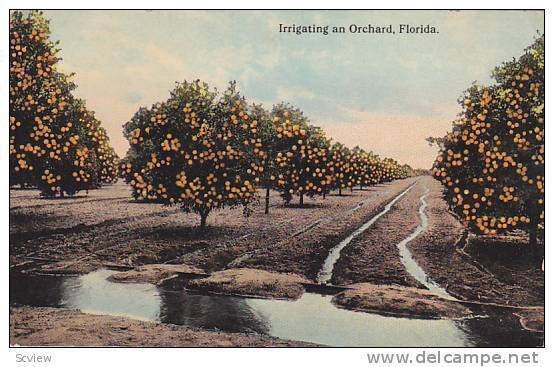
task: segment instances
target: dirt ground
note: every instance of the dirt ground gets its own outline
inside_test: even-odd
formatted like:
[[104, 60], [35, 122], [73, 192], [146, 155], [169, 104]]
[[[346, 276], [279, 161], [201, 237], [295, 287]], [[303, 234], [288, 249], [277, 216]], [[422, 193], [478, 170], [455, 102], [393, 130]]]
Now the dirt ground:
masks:
[[85, 314], [78, 311], [48, 308], [10, 307], [10, 345], [15, 346], [123, 346], [138, 347], [142, 346], [157, 347], [312, 347], [317, 345], [303, 342], [289, 341], [265, 336], [236, 333], [228, 333], [204, 330], [182, 326], [135, 320], [120, 317]]
[[367, 283], [351, 284], [352, 289], [348, 289], [334, 296], [333, 303], [341, 307], [348, 309], [367, 312], [374, 312], [386, 314], [403, 315], [411, 317], [426, 318], [460, 319], [471, 315], [472, 313], [468, 308], [456, 302], [443, 299], [433, 294], [427, 290], [410, 287], [405, 287], [394, 285], [379, 285]]
[[544, 308], [538, 308], [540, 309], [528, 310], [521, 310], [516, 312], [515, 315], [519, 317], [522, 327], [527, 330], [537, 332], [544, 332], [544, 319], [545, 317]]
[[341, 251], [340, 257], [335, 265], [332, 280], [333, 284], [345, 285], [355, 283], [394, 284], [406, 286], [419, 287], [419, 283], [407, 273], [400, 259], [397, 244], [412, 233], [419, 224], [419, 218], [417, 213], [419, 206], [419, 198], [424, 190], [424, 186], [418, 183], [392, 206], [389, 212], [385, 214], [366, 231], [357, 237]]
[[430, 191], [426, 201], [429, 205], [426, 211], [429, 221], [428, 229], [408, 244], [415, 259], [431, 278], [451, 294], [460, 299], [518, 306], [544, 306], [544, 275], [539, 266], [528, 256], [529, 252], [525, 250], [527, 239], [522, 236], [516, 243], [507, 244], [499, 236], [495, 240], [479, 238], [471, 240], [463, 251], [455, 246], [463, 233], [463, 227], [449, 211], [446, 203], [442, 198], [442, 187], [438, 182], [430, 177], [424, 177], [421, 181]]
[[400, 261], [397, 243], [411, 234], [420, 222], [417, 212], [421, 204], [420, 198], [428, 188], [426, 215], [429, 222], [429, 228], [407, 244], [415, 260], [431, 278], [458, 299], [522, 307], [529, 306], [540, 306], [544, 304], [544, 274], [526, 250], [527, 238], [523, 236], [499, 236], [492, 238], [471, 236], [468, 242], [463, 241], [464, 227], [448, 209], [447, 204], [442, 197], [442, 185], [431, 177], [424, 176], [420, 178], [417, 184], [368, 230], [353, 240], [342, 252], [336, 264], [332, 279], [334, 284], [346, 285], [356, 283], [393, 284], [405, 286], [421, 287], [406, 271]]
[[297, 299], [301, 297], [304, 292], [304, 284], [311, 283], [307, 278], [294, 274], [290, 274], [271, 272], [256, 269], [238, 268], [215, 272], [206, 278], [192, 280], [187, 286], [188, 288], [221, 294], [286, 299]]
[[196, 215], [183, 213], [179, 208], [136, 202], [131, 198], [128, 186], [120, 183], [90, 192], [88, 196], [63, 199], [40, 199], [36, 190], [10, 190], [10, 265], [29, 268], [46, 268], [45, 272], [87, 273], [107, 262], [131, 266], [155, 263], [182, 263], [195, 266], [209, 272], [230, 268], [243, 267], [257, 268], [265, 270], [296, 273], [314, 279], [330, 248], [369, 218], [375, 212], [415, 180], [411, 178], [360, 191], [347, 192], [345, 196], [328, 195], [325, 199], [306, 200], [306, 208], [286, 208], [276, 193], [272, 193], [270, 215], [264, 215], [262, 201], [254, 209], [254, 214], [246, 218], [240, 209], [226, 209], [214, 212], [208, 218], [209, 229], [202, 232], [197, 228], [199, 219]]
[[[429, 219], [429, 227], [407, 245], [413, 256], [430, 278], [460, 300], [499, 304], [519, 307], [544, 305], [544, 273], [526, 254], [525, 237], [472, 238], [465, 243], [464, 228], [450, 212], [443, 198], [441, 184], [429, 176], [411, 178], [352, 192], [347, 191], [344, 196], [329, 195], [325, 198], [308, 199], [304, 208], [285, 207], [277, 194], [272, 192], [270, 214], [264, 216], [263, 199], [255, 206], [253, 215], [244, 218], [241, 209], [226, 209], [212, 213], [208, 219], [209, 228], [203, 232], [198, 229], [197, 215], [184, 213], [178, 208], [132, 201], [128, 187], [121, 182], [74, 198], [58, 199], [40, 199], [36, 190], [10, 190], [10, 268], [31, 270], [47, 273], [86, 273], [106, 265], [126, 270], [149, 264], [171, 264], [195, 267], [196, 272], [212, 273], [228, 269], [248, 268], [288, 274], [304, 281], [314, 281], [330, 249], [383, 209], [386, 204], [416, 181], [416, 185], [392, 206], [391, 210], [343, 249], [334, 269], [332, 282], [338, 286], [359, 283], [407, 287], [409, 296], [418, 304], [418, 296], [434, 301], [426, 295], [411, 296], [422, 286], [409, 275], [400, 261], [397, 243], [410, 235], [419, 224], [420, 197], [428, 190], [426, 215]], [[13, 311], [13, 343], [34, 343], [71, 341], [72, 329], [63, 329], [67, 335], [54, 335], [52, 329], [29, 326], [30, 336], [25, 333], [27, 323], [40, 326], [40, 319], [52, 316], [55, 328], [63, 324], [63, 319], [86, 321], [83, 328], [106, 323], [109, 334], [82, 342], [97, 345], [145, 345], [208, 345], [206, 340], [184, 328], [159, 325], [168, 341], [144, 334], [145, 325], [138, 323], [129, 336], [130, 342], [111, 329], [111, 322], [135, 325], [134, 321], [108, 317], [88, 316], [71, 312], [22, 307]], [[296, 281], [283, 287], [247, 276], [248, 284], [220, 277], [207, 288], [219, 287], [223, 283], [232, 289], [265, 297], [296, 297], [303, 291]], [[518, 310], [523, 328], [543, 330], [544, 309]], [[269, 339], [223, 335], [210, 345], [272, 345]], [[338, 304], [345, 308], [373, 310], [383, 302], [357, 294]], [[126, 281], [157, 281], [173, 274], [158, 271], [146, 273], [136, 270], [121, 277]], [[169, 330], [184, 334], [183, 338], [170, 336]]]
[[157, 285], [161, 285], [166, 280], [173, 278], [181, 274], [202, 275], [206, 274], [202, 271], [192, 266], [172, 264], [149, 264], [147, 265], [139, 266], [132, 270], [123, 271], [112, 275], [108, 278], [110, 281], [126, 283], [132, 282], [133, 283], [149, 283]]

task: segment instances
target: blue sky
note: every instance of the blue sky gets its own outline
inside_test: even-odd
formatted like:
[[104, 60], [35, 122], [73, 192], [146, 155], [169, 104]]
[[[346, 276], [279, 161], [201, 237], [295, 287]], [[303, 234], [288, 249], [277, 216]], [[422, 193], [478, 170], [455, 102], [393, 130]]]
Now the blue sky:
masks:
[[[46, 11], [51, 20], [52, 38], [60, 41], [63, 70], [76, 72], [77, 94], [88, 101], [88, 105], [104, 123], [119, 154], [123, 156], [127, 148], [121, 127], [140, 106], [148, 106], [167, 97], [175, 82], [199, 78], [221, 89], [231, 80], [236, 80], [243, 94], [267, 107], [284, 100], [304, 110], [314, 124], [322, 126], [329, 136], [352, 147], [357, 144], [384, 156], [390, 156], [418, 167], [430, 167], [437, 152], [423, 140], [427, 136], [445, 133], [459, 110], [456, 99], [474, 81], [488, 84], [491, 69], [503, 61], [517, 57], [544, 27], [542, 12], [502, 11], [257, 11]], [[434, 35], [306, 34], [302, 35], [278, 33], [280, 23], [287, 25], [367, 25], [430, 24], [440, 31]]]

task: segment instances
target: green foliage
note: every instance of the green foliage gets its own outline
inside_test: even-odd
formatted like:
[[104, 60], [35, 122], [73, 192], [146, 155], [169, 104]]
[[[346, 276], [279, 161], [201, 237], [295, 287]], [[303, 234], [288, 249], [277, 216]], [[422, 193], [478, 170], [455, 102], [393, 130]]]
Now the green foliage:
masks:
[[208, 215], [212, 210], [230, 206], [243, 206], [246, 210], [254, 198], [259, 178], [263, 171], [262, 163], [265, 155], [262, 149], [262, 141], [258, 133], [257, 122], [250, 117], [248, 105], [237, 89], [234, 82], [221, 96], [204, 82], [198, 81], [178, 83], [166, 102], [155, 104], [151, 109], [141, 108], [124, 127], [125, 134], [131, 145], [126, 161], [126, 180], [133, 188], [133, 196], [165, 203], [180, 205], [184, 211], [199, 213], [203, 227]]
[[341, 194], [343, 188], [344, 189], [353, 187], [355, 178], [351, 163], [352, 155], [351, 151], [347, 147], [337, 141], [331, 147], [329, 151], [330, 156], [328, 160], [328, 170], [332, 178], [331, 189], [338, 189]]
[[309, 125], [309, 121], [300, 110], [288, 104], [282, 103], [273, 107], [272, 114], [273, 120], [276, 125], [277, 154], [275, 160], [278, 172], [277, 181], [277, 187], [286, 203], [289, 203], [294, 195], [300, 195], [301, 204], [304, 196], [312, 197], [316, 195], [322, 195], [329, 179], [327, 173], [327, 157], [330, 144], [323, 131], [318, 127]]
[[434, 166], [435, 177], [441, 181], [446, 189], [446, 196], [453, 210], [461, 216], [467, 225], [480, 232], [487, 234], [494, 234], [521, 228], [531, 233], [531, 240], [535, 243], [538, 226], [544, 227], [544, 35], [528, 47], [519, 59], [504, 63], [493, 71], [495, 82], [492, 86], [471, 86], [460, 99], [462, 110], [459, 120], [454, 122], [452, 131], [443, 140], [443, 146]]
[[[78, 191], [96, 187], [106, 177], [114, 175], [116, 154], [108, 145], [108, 139], [100, 125], [85, 108], [83, 101], [78, 100], [71, 94], [76, 85], [71, 81], [71, 77], [56, 70], [59, 59], [56, 44], [50, 40], [49, 21], [39, 12], [31, 12], [26, 15], [19, 11], [14, 11], [10, 18], [10, 184], [30, 185], [38, 187], [44, 196], [72, 195]], [[99, 174], [105, 168], [106, 174]], [[103, 151], [111, 151], [106, 156]]]

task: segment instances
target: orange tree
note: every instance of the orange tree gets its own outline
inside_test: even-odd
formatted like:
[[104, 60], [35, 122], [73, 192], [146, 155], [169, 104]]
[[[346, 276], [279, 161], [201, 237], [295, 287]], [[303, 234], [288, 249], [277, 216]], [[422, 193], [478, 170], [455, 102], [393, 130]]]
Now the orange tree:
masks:
[[383, 160], [377, 155], [370, 151], [367, 155], [367, 159], [369, 170], [369, 179], [365, 181], [368, 186], [376, 185], [385, 181], [384, 177], [385, 175], [385, 161]]
[[357, 146], [352, 149], [350, 160], [352, 186], [358, 185], [362, 190], [364, 186], [372, 186], [380, 183], [387, 182], [408, 177], [412, 174], [412, 168], [408, 165], [401, 166], [396, 160], [389, 158], [381, 158], [372, 152], [368, 152]]
[[528, 232], [532, 248], [536, 250], [538, 229], [544, 226], [544, 35], [535, 41], [520, 58], [503, 64], [492, 72], [497, 83], [487, 87], [474, 85], [466, 91], [460, 100], [462, 111], [460, 119], [454, 122], [452, 131], [443, 138], [437, 140], [441, 149], [434, 165], [434, 175], [446, 188], [446, 196], [453, 210], [458, 213], [467, 225], [479, 232], [492, 235], [519, 228]]
[[385, 158], [379, 162], [380, 170], [380, 182], [387, 182], [408, 177], [410, 174], [411, 169], [409, 165], [401, 165], [395, 160], [391, 158]]
[[39, 134], [52, 123], [52, 118], [56, 116], [53, 111], [57, 112], [57, 107], [52, 101], [52, 97], [68, 93], [74, 86], [65, 82], [65, 78], [55, 72], [54, 67], [58, 61], [56, 45], [49, 38], [49, 27], [48, 22], [39, 12], [32, 12], [25, 16], [22, 12], [16, 11], [10, 14], [10, 110], [9, 124], [10, 128], [10, 184], [35, 184], [36, 172], [43, 168], [37, 166], [39, 158], [47, 154], [37, 135], [37, 129], [41, 128]]
[[283, 103], [273, 106], [272, 115], [277, 134], [277, 152], [275, 160], [278, 172], [276, 188], [280, 191], [284, 201], [288, 204], [294, 195], [299, 195], [299, 202], [302, 207], [304, 200], [304, 196], [312, 197], [316, 195], [322, 195], [328, 182], [327, 167], [327, 152], [329, 148], [329, 142], [320, 128], [308, 124], [308, 120], [300, 110], [288, 104]]
[[365, 186], [371, 185], [372, 181], [371, 176], [372, 172], [370, 159], [370, 155], [364, 150], [358, 146], [357, 146], [352, 149], [350, 160], [350, 164], [352, 168], [352, 187], [358, 185], [361, 189]]
[[118, 166], [119, 158], [112, 146], [110, 145], [109, 138], [106, 131], [101, 125], [100, 121], [96, 118], [94, 112], [87, 110], [83, 101], [81, 101], [81, 117], [79, 120], [80, 124], [84, 126], [85, 130], [85, 140], [86, 144], [93, 154], [96, 160], [97, 179], [96, 186], [106, 183], [112, 183], [116, 181], [118, 176]]
[[59, 61], [57, 45], [50, 40], [49, 21], [39, 12], [31, 12], [26, 15], [18, 11], [10, 13], [10, 184], [33, 185], [39, 187], [43, 196], [72, 195], [80, 190], [85, 190], [96, 186], [98, 181], [98, 159], [85, 122], [83, 102], [75, 99], [72, 94], [75, 84], [69, 80], [71, 75], [63, 74], [56, 69]]
[[151, 109], [141, 108], [124, 127], [124, 132], [131, 145], [126, 158], [124, 173], [127, 181], [132, 186], [135, 197], [181, 206], [184, 211], [200, 214], [200, 227], [205, 227], [208, 215], [213, 210], [229, 206], [243, 206], [248, 213], [249, 205], [254, 199], [260, 175], [263, 171], [262, 161], [265, 155], [258, 132], [257, 122], [250, 117], [246, 101], [239, 93], [233, 82], [221, 96], [204, 82], [198, 81], [178, 83], [167, 101], [155, 104]]
[[324, 179], [322, 183], [322, 195], [325, 200], [326, 194], [332, 190], [336, 187], [336, 183], [335, 166], [332, 162], [333, 156], [331, 152], [331, 139], [326, 138], [326, 137], [321, 129], [322, 135], [321, 140], [321, 144], [324, 148], [326, 156], [325, 171], [323, 174]]
[[43, 155], [37, 155], [39, 159], [35, 160], [40, 169], [37, 173], [41, 173], [40, 178], [35, 181], [36, 186], [40, 189], [45, 196], [57, 196], [72, 195], [79, 191], [98, 187], [98, 161], [95, 150], [87, 136], [88, 130], [82, 119], [83, 115], [82, 104], [69, 95], [64, 97], [70, 106], [61, 113], [57, 113], [53, 120], [49, 120], [49, 123], [38, 124], [37, 129], [32, 135], [38, 145], [42, 145]]
[[80, 190], [90, 188], [94, 180], [94, 158], [84, 142], [84, 129], [79, 123], [79, 110], [71, 93], [75, 86], [66, 75], [56, 70], [59, 59], [55, 43], [50, 40], [49, 23], [40, 12], [31, 12], [26, 15], [16, 10], [10, 17], [10, 184], [28, 184], [37, 186], [45, 196], [72, 194]]
[[[398, 170], [397, 179], [403, 179], [405, 178], [417, 176], [416, 170], [409, 165], [408, 164], [398, 165]], [[420, 175], [422, 174], [429, 175], [429, 171], [427, 170], [422, 170], [425, 172], [418, 174]]]
[[282, 147], [281, 140], [277, 138], [277, 129], [279, 124], [275, 124], [269, 111], [257, 104], [252, 104], [249, 109], [249, 114], [253, 121], [256, 121], [259, 137], [261, 138], [264, 154], [261, 166], [261, 171], [259, 177], [259, 186], [265, 190], [265, 214], [269, 214], [270, 194], [270, 189], [276, 189], [276, 178], [278, 174], [276, 159], [279, 151]]
[[342, 195], [342, 189], [351, 188], [353, 185], [353, 170], [350, 163], [351, 157], [351, 152], [347, 147], [337, 141], [331, 147], [329, 151], [330, 156], [328, 162], [329, 172], [332, 176], [332, 188], [338, 189], [340, 195]]
[[101, 183], [115, 183], [119, 176], [119, 157], [112, 146], [106, 145], [101, 152], [99, 178]]

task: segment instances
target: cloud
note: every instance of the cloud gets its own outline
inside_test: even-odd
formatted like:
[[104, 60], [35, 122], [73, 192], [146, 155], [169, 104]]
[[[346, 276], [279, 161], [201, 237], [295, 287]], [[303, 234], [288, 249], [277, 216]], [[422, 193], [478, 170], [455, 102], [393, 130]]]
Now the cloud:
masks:
[[[490, 69], [502, 61], [518, 55], [532, 41], [537, 29], [544, 30], [542, 12], [502, 11], [473, 12], [411, 11], [126, 11], [47, 11], [46, 15], [51, 18], [52, 38], [60, 41], [64, 70], [76, 73], [77, 95], [87, 100], [87, 104], [103, 122], [118, 153], [124, 155], [128, 146], [120, 128], [140, 106], [148, 106], [167, 97], [175, 82], [199, 78], [220, 89], [225, 88], [229, 80], [236, 80], [242, 92], [249, 100], [261, 102], [268, 108], [283, 99], [302, 109], [314, 124], [324, 127], [328, 135], [349, 145], [359, 144], [370, 150], [422, 167], [430, 166], [435, 154], [423, 139], [429, 136], [439, 136], [447, 130], [458, 109], [456, 98], [474, 81], [489, 82]], [[374, 35], [309, 35], [279, 34], [278, 23], [297, 24], [361, 25], [369, 23], [375, 24], [404, 23], [437, 25], [441, 34], [434, 36], [381, 37]]]

